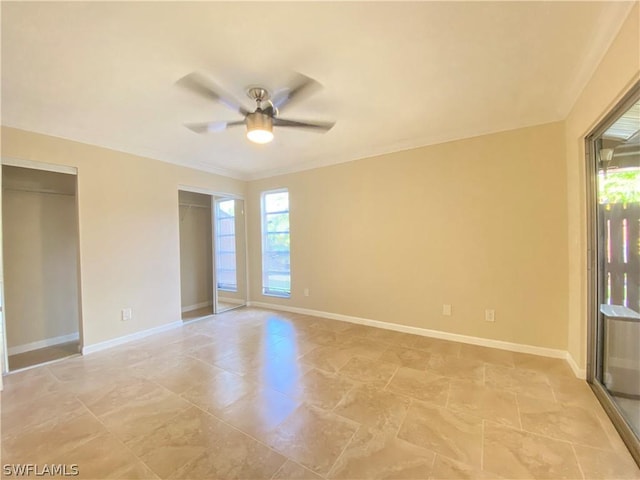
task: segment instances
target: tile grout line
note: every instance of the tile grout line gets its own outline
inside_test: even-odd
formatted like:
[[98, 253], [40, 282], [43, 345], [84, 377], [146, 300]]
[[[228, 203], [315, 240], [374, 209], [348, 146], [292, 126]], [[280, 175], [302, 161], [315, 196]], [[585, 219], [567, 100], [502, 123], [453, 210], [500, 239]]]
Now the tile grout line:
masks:
[[585, 474], [583, 470], [580, 462], [578, 458], [577, 453], [575, 449], [575, 447], [573, 443], [571, 443], [571, 447], [574, 457], [575, 460], [583, 480], [586, 478]]
[[614, 449], [606, 449], [599, 447], [582, 443], [578, 443], [574, 441], [555, 437], [527, 430], [524, 429], [520, 430], [510, 425], [498, 422], [493, 420], [489, 420], [483, 419], [483, 421], [487, 421], [495, 424], [501, 427], [506, 428], [517, 431], [517, 432], [524, 433], [544, 439], [568, 444], [581, 446], [606, 452], [618, 454]]
[[50, 369], [50, 365], [46, 365], [45, 364], [44, 369], [57, 383], [62, 385], [65, 382], [55, 375], [55, 373]]
[[278, 467], [278, 471], [277, 469], [269, 478], [269, 480], [272, 480], [278, 476], [278, 475], [282, 470], [286, 464], [287, 462], [287, 460], [285, 460], [283, 464]]
[[485, 436], [485, 426], [486, 420], [482, 419], [482, 425], [481, 446], [481, 456], [480, 467], [481, 471], [484, 471], [484, 466]]
[[382, 390], [387, 391], [388, 391], [387, 388], [390, 384], [399, 370], [401, 366], [397, 364], [396, 368], [393, 373], [388, 380]]
[[278, 468], [270, 478], [270, 480], [274, 480], [278, 474], [282, 471], [284, 467], [287, 462], [290, 462], [305, 470], [307, 470], [315, 475], [317, 475], [322, 478], [325, 478], [316, 473], [312, 470], [297, 462], [287, 457], [286, 456], [286, 461]]
[[448, 410], [450, 398], [452, 385], [452, 380], [454, 379], [449, 378], [447, 394], [447, 396], [444, 408]]
[[516, 408], [517, 410], [520, 427], [521, 430], [524, 431], [522, 419], [522, 415], [520, 410], [519, 399], [519, 394], [515, 393], [514, 392], [515, 398]]
[[409, 411], [413, 405], [414, 400], [413, 398], [409, 398], [409, 404], [403, 416], [402, 421], [399, 422], [399, 425], [396, 431], [394, 438], [398, 438], [399, 433], [407, 418]]
[[[610, 449], [618, 454], [617, 449], [615, 445], [609, 432], [612, 426], [616, 435], [618, 435], [618, 440], [622, 441], [617, 431], [613, 425], [610, 418], [608, 416], [604, 419], [594, 412], [593, 412], [596, 419], [601, 428], [604, 430], [606, 437], [609, 443], [612, 448]], [[608, 421], [608, 424], [604, 423]], [[626, 444], [625, 447], [626, 450]], [[605, 414], [606, 416], [606, 411]]]
[[[598, 446], [591, 445], [574, 440], [570, 440], [549, 435], [545, 435], [540, 433], [524, 429], [521, 410], [520, 411], [519, 399], [521, 395], [535, 400], [548, 401], [550, 400], [541, 399], [537, 397], [530, 397], [527, 395], [520, 393], [513, 392], [516, 396], [516, 403], [518, 410], [519, 418], [522, 432], [557, 441], [567, 442], [569, 443], [605, 451], [617, 453], [615, 448], [611, 441], [611, 439], [607, 433], [602, 422], [598, 416], [594, 414], [592, 415], [596, 420], [601, 428], [603, 429], [609, 445], [609, 449]], [[569, 404], [565, 405], [561, 402], [553, 402], [558, 404], [563, 408], [578, 408], [584, 410], [591, 415], [592, 413], [587, 409], [579, 405]]]
[[434, 452], [434, 457], [431, 464], [430, 471], [430, 478], [432, 477], [433, 473], [433, 472], [438, 455], [438, 453]]
[[[95, 413], [89, 409], [89, 407], [79, 398], [74, 394], [74, 396], [94, 418], [102, 425], [106, 432], [111, 436], [118, 442], [128, 451], [140, 462], [148, 468], [155, 475], [159, 478], [161, 478], [159, 474], [145, 462], [115, 433], [111, 431]], [[169, 419], [171, 420], [184, 411], [182, 410]], [[81, 445], [87, 444], [86, 442]]]
[[[203, 409], [188, 399], [182, 396], [185, 392], [178, 394], [170, 390], [152, 379], [143, 378], [143, 380], [150, 382], [171, 394], [191, 405], [179, 410], [175, 415], [169, 417], [167, 421], [163, 422], [160, 426], [166, 425], [182, 413], [186, 412], [189, 408], [194, 407], [209, 416], [234, 429], [266, 447], [288, 459], [287, 457], [251, 435], [230, 424], [224, 420], [216, 416], [210, 412]], [[74, 395], [91, 414], [103, 425], [105, 429], [130, 450], [138, 459], [144, 463], [126, 444], [120, 440], [119, 436], [106, 427], [102, 421], [84, 404], [81, 399]], [[181, 468], [195, 460], [194, 458], [180, 467]], [[198, 385], [205, 382], [201, 382], [195, 385]], [[150, 468], [146, 463], [145, 464], [149, 468]], [[158, 428], [157, 426], [154, 430]]]
[[[356, 435], [364, 426], [363, 424], [359, 424], [358, 428], [354, 431], [349, 440], [345, 445], [342, 450], [340, 454], [336, 459], [327, 472], [324, 478], [329, 478], [334, 469], [341, 459], [348, 448], [351, 444]], [[353, 422], [356, 423], [358, 422]]]
[[549, 380], [549, 378], [546, 374], [545, 376], [546, 380], [551, 390], [553, 398], [556, 403], [560, 403], [556, 395], [555, 389]]
[[[180, 397], [197, 409], [216, 420], [223, 424], [240, 433], [248, 437], [272, 451], [282, 456], [285, 460], [281, 466], [288, 460], [294, 461], [289, 458], [286, 454], [282, 453], [259, 439], [235, 426], [229, 423], [225, 420], [204, 409], [192, 402], [188, 399]], [[286, 418], [272, 429], [274, 430], [277, 429], [286, 419]]]

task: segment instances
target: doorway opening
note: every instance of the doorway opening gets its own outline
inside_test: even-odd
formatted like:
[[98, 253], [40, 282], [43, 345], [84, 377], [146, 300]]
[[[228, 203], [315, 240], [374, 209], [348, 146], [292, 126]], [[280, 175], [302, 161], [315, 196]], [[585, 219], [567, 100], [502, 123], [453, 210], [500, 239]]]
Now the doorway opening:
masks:
[[16, 166], [2, 165], [2, 211], [4, 298], [3, 308], [8, 371], [15, 371], [77, 354], [81, 351], [80, 334], [79, 255], [76, 175]]
[[192, 321], [246, 305], [247, 297], [246, 276], [246, 246], [244, 200], [224, 195], [184, 190], [178, 190], [179, 208], [180, 257], [181, 271], [181, 308], [183, 321]]
[[590, 344], [588, 364], [588, 380], [637, 462], [640, 463], [640, 348], [640, 233], [640, 84], [638, 84], [587, 139], [591, 222], [590, 248], [592, 265], [590, 283]]
[[182, 320], [187, 321], [205, 317], [214, 314], [212, 239], [213, 226], [212, 221], [211, 196], [194, 192], [179, 191], [180, 249], [181, 301]]

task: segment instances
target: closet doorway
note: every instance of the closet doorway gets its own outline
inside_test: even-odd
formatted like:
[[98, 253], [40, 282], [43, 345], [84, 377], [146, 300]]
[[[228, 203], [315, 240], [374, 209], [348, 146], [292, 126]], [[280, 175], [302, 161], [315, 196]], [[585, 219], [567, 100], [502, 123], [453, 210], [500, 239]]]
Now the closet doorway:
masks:
[[247, 294], [246, 281], [246, 246], [244, 200], [226, 195], [189, 190], [185, 187], [178, 192], [179, 208], [180, 256], [181, 280], [181, 308], [183, 321], [192, 321], [246, 305]]
[[77, 189], [75, 169], [60, 167], [54, 171], [11, 165], [3, 160], [2, 171], [2, 232], [4, 291], [4, 303], [3, 307], [6, 361], [4, 370], [15, 371], [80, 353], [79, 243], [78, 238]]

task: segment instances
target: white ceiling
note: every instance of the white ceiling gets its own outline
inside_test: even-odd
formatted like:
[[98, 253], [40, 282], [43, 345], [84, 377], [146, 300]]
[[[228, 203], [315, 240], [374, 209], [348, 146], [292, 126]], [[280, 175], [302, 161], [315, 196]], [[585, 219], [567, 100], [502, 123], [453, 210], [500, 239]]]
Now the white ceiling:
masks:
[[[630, 10], [631, 2], [507, 2], [277, 3], [143, 2], [13, 3], [2, 1], [2, 124], [106, 147], [239, 178], [249, 179], [347, 161], [392, 151], [564, 119]], [[283, 87], [294, 70], [320, 81], [325, 89], [280, 114], [291, 119], [336, 120], [336, 126], [326, 134], [276, 128], [273, 143], [259, 146], [246, 141], [243, 128], [199, 136], [182, 126], [186, 122], [241, 119], [238, 114], [177, 87], [175, 81], [194, 70], [204, 73], [251, 108], [251, 101], [243, 94], [246, 86], [257, 83], [274, 90]]]

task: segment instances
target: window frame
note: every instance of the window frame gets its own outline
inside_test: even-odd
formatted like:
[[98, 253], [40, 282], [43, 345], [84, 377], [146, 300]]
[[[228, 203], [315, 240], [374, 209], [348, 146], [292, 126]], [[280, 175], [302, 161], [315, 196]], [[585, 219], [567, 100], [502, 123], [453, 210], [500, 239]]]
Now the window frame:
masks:
[[[261, 255], [262, 283], [261, 287], [262, 295], [267, 296], [281, 298], [291, 298], [291, 278], [292, 280], [290, 258], [291, 260], [291, 214], [290, 193], [288, 188], [284, 187], [279, 189], [268, 190], [261, 192], [260, 203], [261, 227]], [[289, 258], [289, 292], [268, 289], [265, 265], [265, 256], [267, 239], [266, 222], [267, 214], [280, 214], [287, 213], [289, 226], [287, 232], [270, 232], [279, 234], [286, 233], [289, 237], [289, 248], [288, 252]], [[266, 197], [270, 194], [287, 193], [288, 201], [288, 210], [279, 212], [266, 212]]]

